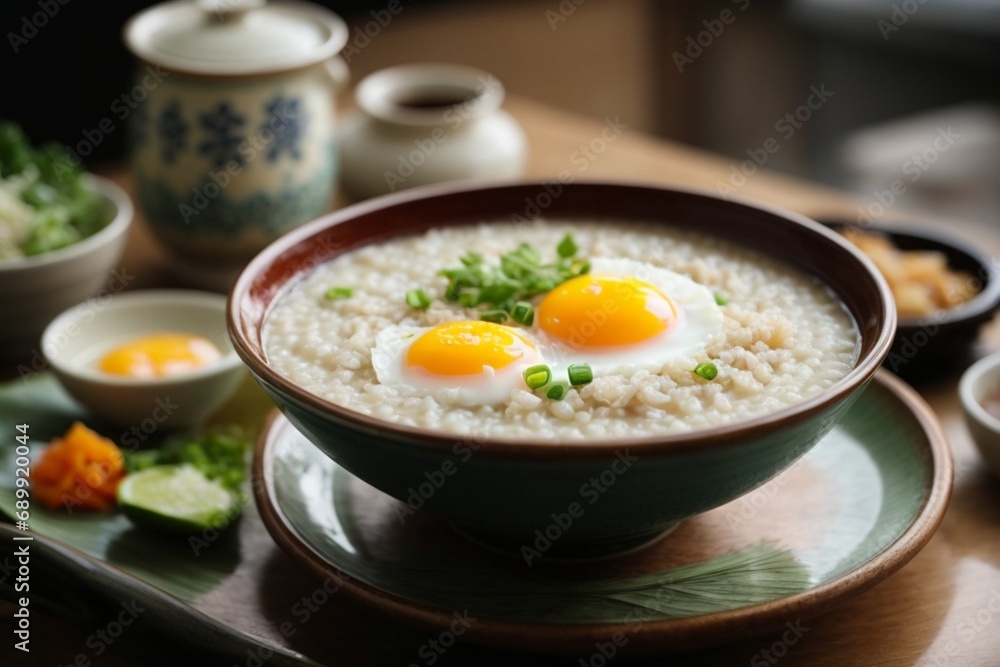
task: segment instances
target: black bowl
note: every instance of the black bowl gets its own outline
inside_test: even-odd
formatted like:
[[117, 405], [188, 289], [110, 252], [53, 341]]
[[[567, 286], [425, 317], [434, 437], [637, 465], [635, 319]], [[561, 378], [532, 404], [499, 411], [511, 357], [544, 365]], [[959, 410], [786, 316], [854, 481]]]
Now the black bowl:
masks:
[[912, 383], [939, 379], [965, 368], [973, 361], [975, 343], [982, 325], [992, 319], [1000, 303], [1000, 259], [962, 239], [946, 232], [909, 227], [899, 223], [875, 227], [865, 227], [842, 221], [825, 220], [820, 222], [838, 231], [851, 228], [885, 234], [898, 249], [906, 251], [937, 251], [946, 255], [949, 269], [969, 274], [980, 288], [979, 293], [969, 301], [951, 308], [940, 310], [923, 317], [899, 317], [895, 339], [890, 354], [882, 365]]

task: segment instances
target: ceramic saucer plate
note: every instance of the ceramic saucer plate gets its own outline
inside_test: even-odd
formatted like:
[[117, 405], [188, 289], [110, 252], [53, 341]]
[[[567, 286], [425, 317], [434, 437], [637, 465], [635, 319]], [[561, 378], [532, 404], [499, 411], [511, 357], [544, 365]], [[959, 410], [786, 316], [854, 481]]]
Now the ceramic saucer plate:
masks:
[[[443, 521], [417, 511], [358, 480], [318, 450], [283, 417], [275, 413], [258, 444], [254, 465], [256, 499], [265, 525], [282, 549], [319, 578], [338, 580], [344, 591], [398, 619], [437, 632], [461, 623], [466, 640], [494, 646], [582, 656], [621, 632], [632, 655], [694, 648], [778, 629], [789, 619], [810, 619], [877, 584], [913, 558], [932, 536], [945, 512], [952, 485], [952, 464], [946, 440], [933, 412], [910, 387], [881, 370], [838, 426], [807, 455], [769, 483], [727, 505], [686, 520], [674, 532], [646, 549], [608, 560], [586, 563], [545, 562], [543, 539], [514, 554], [495, 554], [462, 538]], [[415, 490], [426, 480], [414, 479]]]

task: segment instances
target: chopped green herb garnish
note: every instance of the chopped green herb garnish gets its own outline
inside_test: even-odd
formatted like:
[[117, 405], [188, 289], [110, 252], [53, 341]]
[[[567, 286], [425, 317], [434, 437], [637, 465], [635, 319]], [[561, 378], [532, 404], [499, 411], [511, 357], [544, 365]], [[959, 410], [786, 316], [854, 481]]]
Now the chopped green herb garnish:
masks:
[[457, 298], [458, 303], [463, 307], [469, 308], [477, 306], [479, 304], [480, 290], [476, 288], [466, 288], [461, 290]]
[[571, 262], [569, 270], [573, 277], [590, 273], [591, 264], [589, 260], [585, 259], [576, 259]]
[[714, 292], [714, 298], [717, 305], [722, 306], [727, 305], [730, 299], [723, 294], [719, 292]]
[[481, 254], [470, 251], [460, 258], [460, 260], [465, 266], [472, 267], [482, 264], [484, 260]]
[[479, 302], [491, 305], [499, 305], [504, 303], [513, 298], [518, 291], [516, 284], [497, 282], [484, 286], [479, 293]]
[[0, 118], [0, 260], [36, 255], [68, 246], [92, 235], [107, 225], [110, 219], [104, 198], [87, 182], [83, 168], [79, 162], [73, 165], [64, 146], [54, 143], [35, 148], [17, 124]]
[[570, 234], [566, 234], [558, 245], [557, 250], [559, 257], [564, 258], [570, 258], [575, 256], [578, 252], [578, 248], [574, 240]]
[[426, 310], [431, 304], [431, 300], [430, 298], [423, 289], [416, 288], [408, 291], [405, 297], [406, 303], [411, 307], [420, 310]]
[[480, 312], [480, 319], [484, 321], [500, 324], [503, 324], [508, 318], [508, 314], [505, 310], [497, 309], [493, 309]]
[[568, 392], [568, 387], [565, 383], [559, 382], [551, 385], [547, 388], [546, 393], [547, 398], [554, 400], [562, 400]]
[[329, 288], [324, 294], [324, 298], [328, 300], [338, 300], [350, 298], [353, 294], [353, 288], [340, 286]]
[[210, 479], [217, 480], [232, 490], [238, 491], [247, 474], [247, 456], [253, 445], [238, 434], [211, 432], [193, 436], [176, 435], [171, 437], [161, 448], [132, 452], [125, 452], [126, 466], [131, 473], [157, 465], [189, 463]]
[[516, 322], [525, 326], [529, 326], [532, 325], [534, 317], [534, 311], [533, 307], [530, 303], [523, 301], [519, 301], [514, 304], [510, 311], [511, 318]]
[[461, 266], [442, 270], [438, 273], [448, 279], [448, 285], [444, 292], [445, 300], [457, 303], [463, 307], [482, 307], [487, 316], [480, 316], [489, 321], [496, 321], [500, 318], [493, 311], [502, 311], [516, 322], [527, 325], [533, 321], [533, 312], [528, 301], [533, 297], [551, 290], [563, 282], [589, 272], [591, 263], [585, 258], [577, 257], [578, 248], [571, 235], [566, 235], [557, 247], [558, 258], [554, 262], [543, 263], [541, 253], [526, 242], [500, 257], [498, 265], [487, 265], [485, 256], [471, 251], [460, 257]]
[[709, 361], [698, 363], [693, 372], [704, 379], [710, 381], [714, 380], [718, 374], [718, 370], [714, 363]]
[[590, 383], [593, 379], [593, 373], [589, 364], [585, 363], [571, 364], [568, 368], [568, 375], [569, 381], [572, 386], [581, 386]]
[[547, 365], [542, 364], [529, 367], [523, 373], [524, 380], [529, 389], [534, 390], [542, 388], [550, 382], [552, 377], [551, 369]]

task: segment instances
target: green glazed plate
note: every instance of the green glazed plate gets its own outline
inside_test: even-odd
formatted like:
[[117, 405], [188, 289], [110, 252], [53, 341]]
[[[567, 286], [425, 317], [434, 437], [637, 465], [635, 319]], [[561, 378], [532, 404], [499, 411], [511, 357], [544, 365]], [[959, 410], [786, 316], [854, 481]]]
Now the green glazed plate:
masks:
[[254, 463], [254, 492], [264, 524], [281, 547], [318, 578], [331, 578], [364, 602], [417, 626], [466, 634], [471, 642], [580, 656], [601, 642], [627, 643], [630, 654], [687, 649], [773, 630], [790, 620], [813, 617], [877, 584], [908, 562], [930, 539], [944, 515], [952, 484], [952, 465], [947, 443], [934, 413], [910, 387], [881, 370], [839, 425], [806, 456], [768, 484], [727, 505], [689, 519], [658, 543], [630, 554], [595, 562], [551, 562], [533, 555], [545, 544], [526, 544], [519, 553], [497, 554], [467, 541], [441, 520], [409, 508], [350, 475], [315, 447], [277, 412], [259, 442]]
[[[29, 515], [30, 531], [18, 531], [14, 524], [0, 521], [0, 540], [6, 545], [30, 545], [32, 573], [31, 592], [32, 605], [66, 621], [91, 629], [108, 622], [107, 614], [129, 598], [145, 611], [138, 621], [179, 645], [194, 648], [214, 664], [244, 664], [248, 650], [270, 652], [269, 665], [316, 665], [302, 655], [253, 636], [199, 610], [219, 592], [242, 585], [247, 549], [254, 536], [241, 536], [238, 528], [209, 536], [205, 548], [194, 549], [187, 539], [139, 530], [120, 512], [89, 513], [46, 510], [40, 503], [30, 503]], [[12, 521], [17, 515], [15, 488], [15, 437], [19, 423], [28, 425], [31, 455], [36, 456], [49, 440], [64, 433], [76, 419], [123, 443], [128, 433], [103, 423], [72, 399], [62, 388], [51, 373], [45, 372], [0, 385], [0, 432], [7, 435], [0, 443], [0, 515]], [[239, 426], [251, 438], [259, 432], [264, 416], [274, 406], [249, 377], [232, 401], [213, 416], [206, 426]], [[0, 579], [0, 599], [13, 600], [22, 595]], [[253, 525], [257, 520], [252, 502], [247, 504], [240, 523]]]

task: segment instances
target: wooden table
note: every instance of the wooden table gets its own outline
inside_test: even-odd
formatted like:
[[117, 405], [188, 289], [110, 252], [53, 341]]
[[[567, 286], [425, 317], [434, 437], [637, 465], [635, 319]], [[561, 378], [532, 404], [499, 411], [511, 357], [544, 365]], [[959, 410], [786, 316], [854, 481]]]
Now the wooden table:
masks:
[[[806, 622], [809, 631], [781, 660], [782, 665], [1000, 665], [1000, 483], [987, 474], [966, 432], [953, 379], [918, 388], [940, 417], [954, 450], [956, 477], [951, 507], [937, 535], [914, 560], [886, 581], [826, 615]], [[601, 140], [603, 121], [583, 118], [514, 98], [506, 105], [526, 129], [532, 151], [528, 177], [551, 180], [566, 169], [577, 179], [614, 179], [699, 187], [717, 191], [720, 182], [732, 186], [733, 161], [658, 140], [627, 128], [628, 118], [608, 119], [626, 126], [612, 142]], [[341, 594], [334, 596], [285, 644], [328, 665], [426, 665], [417, 652], [430, 636], [378, 615]], [[279, 641], [278, 626], [291, 619], [294, 603], [316, 589], [316, 582], [298, 569], [259, 526], [242, 536], [251, 562], [242, 580], [211, 593], [203, 609], [242, 630]], [[749, 178], [736, 193], [814, 216], [838, 215], [856, 218], [858, 204], [840, 192], [763, 171]], [[761, 653], [781, 636], [776, 634], [730, 644], [721, 636], [717, 648], [682, 656], [643, 660], [629, 664], [765, 665], [770, 664]], [[31, 664], [67, 664], [82, 646], [87, 634], [41, 616], [36, 622]], [[133, 288], [170, 284], [166, 261], [141, 221], [133, 231], [124, 268], [138, 275]], [[446, 665], [580, 665], [579, 659], [559, 659], [495, 651], [461, 644], [451, 648], [439, 663]], [[178, 663], [172, 648], [153, 635], [143, 635], [153, 649], [141, 662], [145, 665]], [[115, 649], [100, 658], [100, 665], [134, 664], [135, 640], [121, 654]], [[983, 348], [1000, 348], [1000, 327], [996, 321], [985, 330]], [[113, 168], [105, 171], [127, 187], [132, 187], [126, 170]], [[989, 240], [1000, 250], [1000, 236]]]

